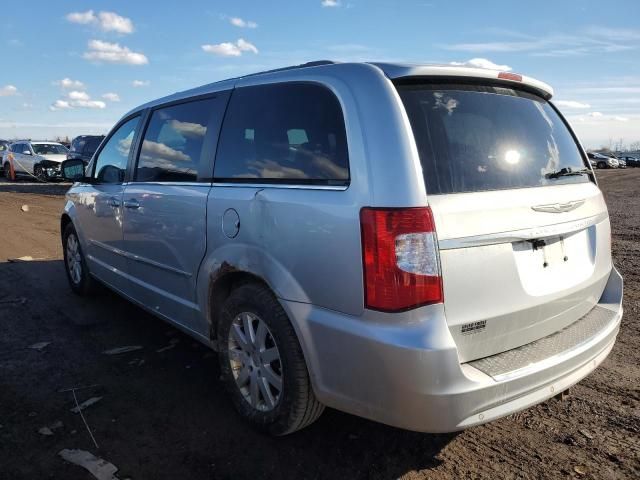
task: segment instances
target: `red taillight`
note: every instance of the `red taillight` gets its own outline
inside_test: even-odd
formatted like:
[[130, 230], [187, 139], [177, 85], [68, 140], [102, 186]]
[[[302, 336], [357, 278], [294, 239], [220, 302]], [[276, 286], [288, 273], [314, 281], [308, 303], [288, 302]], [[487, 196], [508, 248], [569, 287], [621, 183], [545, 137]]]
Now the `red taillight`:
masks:
[[522, 76], [518, 74], [506, 72], [501, 72], [497, 75], [499, 79], [503, 79], [515, 81], [522, 82]]
[[443, 302], [443, 295], [433, 217], [429, 207], [407, 208], [362, 208], [360, 215], [362, 237], [365, 301], [365, 308], [384, 311], [399, 311], [412, 309], [420, 306]]

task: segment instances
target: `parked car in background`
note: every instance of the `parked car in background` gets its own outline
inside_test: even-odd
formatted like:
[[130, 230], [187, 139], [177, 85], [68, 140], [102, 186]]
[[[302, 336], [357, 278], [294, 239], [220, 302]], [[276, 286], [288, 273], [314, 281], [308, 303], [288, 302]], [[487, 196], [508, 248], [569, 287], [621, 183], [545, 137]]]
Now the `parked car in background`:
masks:
[[615, 342], [622, 315], [622, 278], [612, 265], [610, 221], [604, 198], [570, 127], [550, 102], [553, 89], [544, 83], [518, 74], [467, 67], [317, 62], [210, 84], [147, 103], [126, 114], [106, 137], [86, 169], [82, 160], [67, 160], [63, 167], [65, 177], [78, 182], [68, 191], [60, 222], [66, 274], [74, 293], [89, 294], [98, 280], [219, 352], [220, 374], [238, 413], [257, 428], [284, 436], [313, 422], [327, 406], [406, 429], [431, 432], [456, 431], [499, 418], [548, 399], [583, 379], [607, 357]]
[[67, 156], [68, 159], [81, 159], [86, 163], [88, 163], [104, 138], [104, 135], [97, 136], [95, 135], [83, 135], [74, 138], [71, 143], [71, 147]]
[[592, 152], [588, 152], [588, 158], [594, 162], [595, 162], [597, 168], [601, 169], [610, 168], [618, 168], [619, 164], [618, 160], [614, 158], [600, 153]]
[[66, 160], [68, 151], [62, 144], [55, 142], [44, 142], [23, 140], [12, 143], [9, 147], [9, 151], [3, 158], [3, 169], [6, 178], [10, 178], [10, 173], [9, 164], [13, 162], [14, 172], [18, 175], [32, 175], [43, 181], [54, 179], [61, 178], [61, 172], [60, 168], [62, 161]]
[[9, 148], [11, 142], [7, 140], [0, 140], [0, 170], [4, 170], [4, 161], [3, 161], [5, 153], [8, 152]]
[[628, 167], [633, 167], [635, 168], [640, 167], [640, 158], [634, 156], [626, 155], [618, 155], [618, 159], [624, 161]]

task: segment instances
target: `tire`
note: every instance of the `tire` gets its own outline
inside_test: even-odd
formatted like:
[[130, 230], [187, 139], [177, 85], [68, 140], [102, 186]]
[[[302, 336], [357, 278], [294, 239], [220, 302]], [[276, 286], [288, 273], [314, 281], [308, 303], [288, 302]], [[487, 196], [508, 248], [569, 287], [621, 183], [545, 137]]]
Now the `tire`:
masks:
[[597, 164], [597, 168], [600, 169], [606, 169], [607, 166], [605, 162], [598, 162]]
[[34, 168], [34, 176], [43, 182], [47, 182], [48, 178], [44, 170], [41, 165], [35, 165]]
[[79, 242], [77, 233], [71, 221], [64, 229], [62, 238], [64, 262], [65, 271], [71, 288], [76, 294], [83, 296], [87, 296], [96, 292], [96, 282], [90, 274], [86, 261]]
[[[325, 408], [315, 397], [302, 351], [294, 330], [284, 310], [272, 293], [262, 285], [250, 283], [236, 288], [222, 306], [218, 332], [219, 356], [222, 378], [236, 408], [240, 415], [258, 430], [277, 436], [285, 435], [301, 429], [317, 420]], [[247, 327], [251, 329], [250, 336], [256, 341], [246, 342]], [[245, 347], [242, 346], [241, 338], [245, 340]], [[281, 381], [278, 389], [278, 377]]]

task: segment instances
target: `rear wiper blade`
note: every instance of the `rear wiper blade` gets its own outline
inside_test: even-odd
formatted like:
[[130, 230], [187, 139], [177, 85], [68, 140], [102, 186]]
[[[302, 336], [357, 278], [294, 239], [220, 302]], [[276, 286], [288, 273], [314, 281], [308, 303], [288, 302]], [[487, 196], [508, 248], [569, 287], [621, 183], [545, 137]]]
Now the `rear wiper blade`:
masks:
[[587, 168], [574, 169], [570, 167], [564, 167], [559, 170], [551, 172], [545, 175], [546, 178], [552, 179], [561, 177], [566, 176], [573, 176], [589, 174], [590, 170]]

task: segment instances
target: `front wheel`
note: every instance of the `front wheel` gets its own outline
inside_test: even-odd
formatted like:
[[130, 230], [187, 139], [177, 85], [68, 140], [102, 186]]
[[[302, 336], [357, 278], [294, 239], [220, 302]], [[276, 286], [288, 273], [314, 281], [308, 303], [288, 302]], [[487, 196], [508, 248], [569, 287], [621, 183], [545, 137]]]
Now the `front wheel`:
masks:
[[34, 176], [39, 180], [43, 182], [45, 182], [48, 180], [45, 169], [40, 165], [35, 165], [34, 168]]
[[75, 293], [79, 295], [88, 295], [94, 293], [95, 289], [95, 281], [91, 276], [88, 269], [75, 228], [72, 223], [68, 223], [63, 232], [63, 252], [65, 269], [70, 286]]
[[598, 162], [597, 167], [599, 169], [605, 169], [607, 166], [605, 162]]
[[266, 287], [256, 284], [245, 284], [233, 291], [222, 307], [219, 335], [221, 374], [238, 412], [256, 428], [274, 435], [287, 435], [312, 423], [323, 413], [324, 407], [315, 397], [300, 344], [286, 314], [277, 300]]

